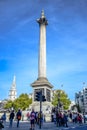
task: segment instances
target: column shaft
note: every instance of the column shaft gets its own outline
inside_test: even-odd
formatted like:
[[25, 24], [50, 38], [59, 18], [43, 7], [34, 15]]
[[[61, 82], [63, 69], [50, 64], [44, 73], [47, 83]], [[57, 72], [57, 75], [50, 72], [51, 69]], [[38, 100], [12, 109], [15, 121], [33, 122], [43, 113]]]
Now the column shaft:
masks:
[[39, 48], [39, 60], [38, 63], [39, 61], [38, 66], [38, 75], [39, 79], [41, 77], [46, 77], [46, 25], [44, 24], [40, 24], [40, 40], [39, 45], [40, 43]]

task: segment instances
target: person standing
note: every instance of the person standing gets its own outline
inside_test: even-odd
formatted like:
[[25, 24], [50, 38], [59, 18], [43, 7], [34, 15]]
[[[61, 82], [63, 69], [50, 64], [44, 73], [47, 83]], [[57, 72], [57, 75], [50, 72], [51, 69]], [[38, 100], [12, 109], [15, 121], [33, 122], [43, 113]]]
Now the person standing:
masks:
[[1, 120], [6, 121], [6, 113], [5, 111], [1, 118]]
[[16, 115], [17, 121], [17, 127], [19, 127], [19, 122], [21, 119], [21, 113], [20, 109], [19, 109]]
[[6, 119], [6, 112], [3, 112], [5, 113], [1, 116], [0, 121], [0, 130], [3, 130], [1, 129], [5, 127]]
[[56, 125], [56, 112], [54, 112], [53, 116], [53, 120]]
[[27, 116], [27, 120], [29, 121], [30, 116], [29, 111], [26, 116]]
[[1, 119], [3, 122], [3, 123], [5, 127], [6, 119], [6, 112], [4, 112], [4, 113], [1, 118]]
[[14, 110], [12, 110], [9, 117], [10, 123], [9, 127], [12, 127], [13, 121], [15, 114], [14, 115]]
[[68, 117], [67, 113], [64, 113], [63, 117], [64, 119], [64, 124], [67, 128], [68, 126], [67, 121], [68, 123]]
[[35, 115], [34, 108], [30, 114], [30, 122], [31, 126], [30, 130], [34, 130], [35, 126]]

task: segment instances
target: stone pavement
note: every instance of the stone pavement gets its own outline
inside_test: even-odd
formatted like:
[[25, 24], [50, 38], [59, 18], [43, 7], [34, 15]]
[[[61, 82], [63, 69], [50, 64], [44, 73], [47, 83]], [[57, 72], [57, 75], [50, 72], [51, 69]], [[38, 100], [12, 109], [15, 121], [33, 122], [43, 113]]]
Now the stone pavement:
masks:
[[[55, 124], [51, 122], [46, 122], [48, 123], [43, 123], [43, 126], [42, 124], [41, 130], [65, 130], [71, 128], [73, 128], [84, 125], [87, 125], [87, 124], [78, 124], [68, 123], [68, 127], [57, 127], [56, 124]], [[16, 122], [13, 123], [13, 127], [11, 128], [9, 128], [9, 122], [7, 122], [4, 129], [1, 130], [18, 130], [16, 129], [21, 130], [29, 130], [30, 126], [30, 123], [28, 122], [22, 122], [21, 120], [20, 125], [20, 126], [18, 129], [16, 126]], [[35, 130], [40, 130], [39, 126], [37, 125], [35, 125]]]
[[[45, 130], [65, 130], [71, 128], [79, 127], [80, 126], [87, 125], [87, 124], [77, 124], [79, 123], [75, 124], [74, 122], [74, 124], [69, 122], [68, 125], [68, 127], [62, 127], [64, 126], [59, 127], [55, 126], [57, 125], [51, 122], [47, 123], [44, 123], [44, 124], [41, 129], [43, 130], [47, 129]], [[38, 128], [35, 129], [38, 130]]]

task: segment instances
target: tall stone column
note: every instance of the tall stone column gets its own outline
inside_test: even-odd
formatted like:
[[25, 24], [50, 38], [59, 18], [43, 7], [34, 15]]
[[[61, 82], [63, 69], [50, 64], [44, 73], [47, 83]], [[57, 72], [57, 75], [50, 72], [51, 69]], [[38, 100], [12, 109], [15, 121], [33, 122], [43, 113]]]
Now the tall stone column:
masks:
[[45, 17], [44, 12], [42, 9], [41, 18], [39, 19], [37, 19], [38, 24], [39, 22], [40, 31], [39, 36], [40, 34], [39, 39], [39, 52], [38, 65], [38, 78], [42, 78], [42, 77], [46, 78], [46, 26], [48, 23]]
[[36, 98], [36, 93], [41, 90], [42, 90], [45, 97], [46, 97], [46, 102], [44, 103], [49, 102], [51, 102], [51, 90], [53, 87], [53, 86], [48, 80], [46, 76], [46, 25], [48, 25], [48, 22], [44, 14], [44, 12], [42, 9], [41, 16], [38, 20], [37, 18], [37, 21], [39, 25], [39, 48], [38, 63], [38, 76], [37, 80], [32, 83], [31, 86], [32, 86], [34, 90], [33, 101], [36, 101], [35, 96]]

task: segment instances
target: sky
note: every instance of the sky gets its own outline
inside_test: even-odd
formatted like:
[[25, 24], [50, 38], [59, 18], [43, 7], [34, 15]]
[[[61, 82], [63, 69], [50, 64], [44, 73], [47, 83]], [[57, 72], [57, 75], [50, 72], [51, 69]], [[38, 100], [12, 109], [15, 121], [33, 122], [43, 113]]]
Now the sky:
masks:
[[0, 100], [7, 99], [13, 80], [14, 75], [16, 76], [16, 80], [17, 96], [18, 96], [22, 93], [32, 93], [33, 89], [32, 89], [31, 85], [38, 77], [38, 58], [39, 36], [39, 26], [35, 19], [40, 18], [41, 14], [41, 10], [44, 10], [46, 17], [48, 21], [48, 25], [46, 29], [46, 44], [47, 70], [46, 74], [49, 81], [54, 87], [53, 89], [63, 89], [67, 94], [71, 101], [75, 100], [75, 93], [80, 91], [86, 86], [87, 82], [87, 0], [0, 0]]

